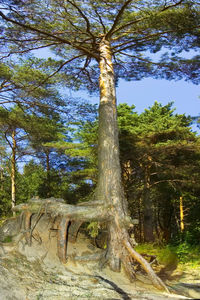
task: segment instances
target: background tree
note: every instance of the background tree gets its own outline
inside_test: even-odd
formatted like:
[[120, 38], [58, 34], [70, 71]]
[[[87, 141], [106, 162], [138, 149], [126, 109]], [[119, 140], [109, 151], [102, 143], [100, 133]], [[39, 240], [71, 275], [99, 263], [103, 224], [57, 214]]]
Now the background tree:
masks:
[[[155, 102], [153, 106], [147, 109], [141, 114], [137, 113], [134, 106], [130, 106], [126, 104], [120, 104], [117, 109], [118, 115], [119, 136], [120, 148], [120, 159], [122, 170], [122, 178], [131, 216], [139, 219], [139, 229], [136, 233], [136, 240], [142, 242], [144, 241], [149, 242], [156, 240], [169, 242], [172, 235], [178, 238], [180, 230], [179, 225], [180, 220], [179, 211], [179, 198], [184, 195], [184, 208], [189, 212], [185, 215], [186, 231], [190, 228], [189, 223], [194, 225], [190, 209], [191, 205], [198, 205], [198, 200], [195, 195], [198, 193], [199, 144], [199, 140], [195, 133], [190, 130], [191, 118], [180, 114], [176, 114], [172, 107], [173, 103], [169, 103], [163, 107], [159, 102]], [[83, 178], [87, 179], [94, 180], [93, 174], [98, 173], [96, 163], [97, 159], [97, 138], [98, 122], [96, 121], [79, 127], [77, 135], [82, 142], [81, 144], [72, 144], [71, 148], [66, 151], [72, 155], [88, 159], [88, 154], [91, 159], [93, 168], [92, 171], [86, 167], [81, 172]], [[194, 199], [193, 204], [189, 199]]]
[[0, 126], [2, 131], [4, 135], [4, 138], [10, 151], [10, 164], [11, 186], [11, 203], [12, 209], [16, 204], [16, 167], [17, 155], [18, 157], [23, 155], [25, 145], [21, 142], [25, 140], [25, 133], [23, 130], [25, 124], [24, 121], [25, 121], [23, 112], [18, 108], [20, 107], [13, 107], [15, 108], [9, 110], [1, 108], [0, 109]]
[[161, 239], [169, 240], [171, 235], [170, 225], [175, 223], [175, 213], [179, 220], [179, 211], [177, 211], [177, 201], [179, 201], [180, 196], [190, 189], [191, 185], [198, 185], [197, 167], [199, 163], [199, 149], [198, 138], [190, 129], [191, 118], [184, 115], [175, 114], [171, 103], [163, 106], [155, 101], [154, 105], [139, 115], [134, 110], [134, 108], [124, 104], [118, 106], [118, 116], [120, 132], [120, 139], [121, 161], [123, 173], [123, 180], [130, 208], [133, 215], [137, 215], [143, 227], [144, 241], [154, 241], [156, 232], [162, 236], [156, 236]]
[[34, 151], [37, 158], [42, 162], [44, 167], [46, 171], [46, 186], [45, 191], [46, 197], [54, 196], [51, 193], [51, 164], [52, 166], [51, 158], [53, 151], [56, 151], [51, 147], [47, 146], [47, 143], [56, 142], [65, 138], [64, 133], [64, 128], [59, 118], [59, 116], [54, 114], [54, 116], [48, 115], [44, 117], [39, 117], [34, 115], [30, 116], [30, 122], [27, 126], [28, 135], [30, 146]]
[[[3, 134], [4, 140], [7, 144], [7, 150], [10, 155], [10, 159], [11, 189], [12, 207], [14, 207], [16, 203], [16, 177], [17, 161], [19, 165], [23, 156], [35, 156], [34, 148], [37, 149], [37, 154], [39, 157], [39, 150], [49, 148], [44, 146], [44, 143], [48, 141], [54, 141], [61, 137], [61, 124], [58, 123], [58, 118], [57, 120], [50, 115], [46, 118], [41, 116], [40, 117], [34, 114], [25, 113], [21, 107], [17, 106], [7, 109], [0, 108], [0, 126]], [[50, 192], [50, 188], [48, 185], [50, 184], [49, 171], [49, 155], [46, 157], [48, 158], [46, 167], [47, 169], [46, 190], [46, 196]]]
[[0, 132], [0, 214], [1, 216], [5, 216], [8, 212], [10, 209], [10, 202], [7, 200], [10, 199], [11, 191], [10, 177], [9, 170], [8, 154], [6, 150], [6, 144], [3, 132]]
[[[45, 66], [44, 60], [32, 58], [31, 55], [26, 61], [21, 59], [17, 62], [6, 61], [0, 63], [0, 105], [4, 107], [12, 105], [18, 105], [31, 112], [44, 113], [50, 113], [50, 111], [59, 111], [60, 108], [66, 104], [67, 101], [63, 101], [57, 90], [56, 83], [56, 79], [52, 80], [47, 78], [47, 69]], [[66, 106], [66, 114], [68, 110]]]

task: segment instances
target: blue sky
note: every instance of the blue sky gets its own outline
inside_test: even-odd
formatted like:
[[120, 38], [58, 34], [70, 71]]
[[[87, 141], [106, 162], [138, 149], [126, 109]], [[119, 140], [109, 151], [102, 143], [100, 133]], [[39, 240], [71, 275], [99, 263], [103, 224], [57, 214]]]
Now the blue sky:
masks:
[[[187, 115], [196, 116], [200, 116], [200, 90], [199, 86], [183, 80], [175, 81], [160, 80], [149, 78], [147, 78], [140, 81], [131, 81], [120, 80], [117, 89], [117, 103], [127, 103], [130, 105], [136, 105], [136, 111], [140, 113], [146, 108], [150, 107], [156, 101], [164, 105], [170, 102], [174, 101], [174, 107], [177, 113], [181, 114], [185, 113]], [[82, 91], [76, 92], [69, 91], [70, 96], [81, 97], [88, 100], [92, 103], [99, 103], [99, 98], [96, 96], [89, 96], [87, 92]], [[43, 49], [36, 52], [38, 57], [45, 58], [52, 55], [52, 53], [47, 51], [47, 49]], [[189, 57], [197, 53], [191, 51], [184, 54], [185, 57]]]
[[127, 102], [129, 105], [134, 104], [138, 112], [142, 112], [146, 108], [150, 107], [156, 100], [164, 105], [169, 102], [174, 101], [174, 108], [176, 108], [177, 113], [186, 113], [186, 115], [196, 116], [200, 114], [200, 91], [199, 86], [183, 81], [175, 81], [159, 80], [148, 78], [140, 81], [134, 82], [129, 82], [121, 81], [117, 90], [117, 94], [118, 102]]
[[[120, 80], [119, 84], [117, 88], [117, 102], [122, 103], [126, 102], [130, 105], [136, 105], [136, 111], [140, 113], [150, 106], [152, 106], [155, 101], [159, 102], [164, 105], [172, 101], [174, 102], [174, 107], [177, 113], [181, 114], [185, 113], [187, 115], [196, 116], [200, 115], [200, 90], [199, 86], [190, 83], [183, 80], [177, 81], [158, 80], [154, 79], [148, 78], [140, 81], [136, 81], [128, 82], [124, 80]], [[98, 103], [99, 100], [98, 97], [93, 96], [89, 96], [86, 92], [76, 92], [78, 93], [73, 93], [73, 97], [77, 95], [84, 98], [89, 100], [92, 103]]]
[[[136, 111], [140, 113], [146, 108], [150, 107], [156, 101], [164, 105], [172, 101], [174, 102], [174, 107], [177, 113], [181, 114], [185, 113], [187, 115], [196, 116], [200, 116], [200, 90], [199, 86], [182, 80], [178, 81], [157, 80], [155, 79], [148, 78], [140, 81], [136, 81], [128, 82], [124, 80], [120, 80], [119, 84], [117, 88], [117, 102], [122, 103], [126, 102], [130, 105], [136, 105]], [[79, 96], [89, 100], [92, 103], [98, 103], [99, 101], [98, 97], [93, 96], [89, 96], [86, 92], [78, 92], [71, 95], [75, 96]]]
[[[156, 101], [164, 105], [168, 103], [173, 101], [174, 103], [173, 107], [176, 108], [175, 113], [188, 115], [193, 116], [200, 116], [200, 90], [199, 86], [182, 80], [178, 81], [157, 80], [155, 79], [147, 78], [140, 81], [136, 81], [128, 82], [124, 80], [120, 80], [119, 84], [117, 88], [117, 103], [127, 103], [130, 105], [136, 105], [136, 110], [139, 114], [146, 108], [150, 107]], [[71, 95], [76, 96], [77, 95], [89, 100], [92, 103], [98, 103], [99, 101], [98, 97], [93, 96], [89, 96], [86, 92], [78, 92]], [[192, 129], [200, 134], [200, 130], [193, 124]]]

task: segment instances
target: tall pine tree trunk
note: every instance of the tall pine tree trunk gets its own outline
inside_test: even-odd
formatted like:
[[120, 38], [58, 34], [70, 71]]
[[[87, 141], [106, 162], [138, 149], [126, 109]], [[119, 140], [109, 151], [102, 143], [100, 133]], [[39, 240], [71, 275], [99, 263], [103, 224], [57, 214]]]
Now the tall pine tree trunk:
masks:
[[[11, 204], [12, 208], [14, 208], [16, 204], [16, 139], [15, 137], [16, 133], [14, 129], [12, 132], [12, 149], [11, 166]], [[15, 216], [15, 212], [13, 212], [13, 216]]]
[[100, 95], [99, 118], [99, 129], [98, 152], [98, 166], [99, 174], [97, 190], [97, 197], [103, 201], [110, 204], [110, 214], [115, 218], [109, 225], [109, 242], [108, 255], [111, 269], [118, 271], [120, 270], [120, 262], [121, 250], [119, 246], [119, 242], [121, 238], [121, 232], [119, 229], [127, 213], [127, 204], [124, 195], [121, 179], [121, 171], [119, 157], [119, 150], [118, 133], [117, 120], [116, 101], [115, 84], [114, 73], [112, 61], [112, 56], [109, 42], [103, 39], [100, 45]]
[[153, 271], [148, 263], [132, 248], [127, 230], [127, 226], [130, 221], [128, 216], [127, 203], [124, 194], [121, 178], [121, 170], [119, 156], [119, 150], [118, 131], [117, 120], [116, 97], [114, 71], [112, 61], [112, 54], [109, 41], [108, 41], [103, 38], [100, 44], [100, 81], [100, 95], [99, 118], [99, 129], [98, 152], [98, 168], [99, 172], [98, 183], [96, 193], [96, 199], [100, 200], [110, 207], [108, 212], [112, 217], [108, 227], [109, 235], [107, 257], [106, 257], [112, 270], [120, 272], [121, 262], [130, 278], [134, 278], [135, 274], [133, 270], [133, 259], [139, 262], [147, 272], [153, 283], [157, 288], [166, 289], [166, 287]]

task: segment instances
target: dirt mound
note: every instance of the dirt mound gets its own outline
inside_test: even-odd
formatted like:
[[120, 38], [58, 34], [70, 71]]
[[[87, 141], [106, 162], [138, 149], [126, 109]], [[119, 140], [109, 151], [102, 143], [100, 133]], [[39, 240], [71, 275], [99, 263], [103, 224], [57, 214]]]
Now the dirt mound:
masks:
[[[120, 273], [113, 272], [107, 268], [100, 269], [98, 257], [101, 255], [103, 250], [95, 247], [91, 240], [79, 232], [76, 243], [68, 243], [67, 252], [67, 264], [62, 264], [59, 260], [57, 254], [57, 238], [56, 231], [52, 226], [52, 220], [45, 216], [38, 223], [32, 234], [32, 243], [30, 247], [24, 238], [23, 232], [14, 237], [10, 243], [0, 243], [0, 300], [63, 300], [67, 299], [71, 300], [100, 299], [118, 300], [123, 299], [127, 300], [134, 299], [158, 300], [175, 299], [181, 299], [181, 296], [160, 293], [152, 287], [151, 283], [143, 276], [141, 280], [130, 283], [122, 270]], [[12, 226], [5, 224], [10, 228]]]

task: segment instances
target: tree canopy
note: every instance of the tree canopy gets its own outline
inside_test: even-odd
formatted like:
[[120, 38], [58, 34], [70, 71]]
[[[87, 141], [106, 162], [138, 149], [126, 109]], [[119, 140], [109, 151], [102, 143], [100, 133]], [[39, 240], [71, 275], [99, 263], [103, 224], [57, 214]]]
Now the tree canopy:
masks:
[[[198, 56], [188, 59], [178, 56], [182, 51], [198, 50], [199, 18], [198, 4], [194, 1], [169, 1], [135, 1], [131, 0], [109, 1], [77, 1], [73, 0], [65, 1], [60, 0], [43, 2], [35, 0], [33, 1], [2, 1], [0, 14], [2, 23], [1, 54], [4, 59], [18, 55], [24, 55], [32, 50], [46, 48], [50, 49], [55, 57], [54, 66], [55, 70], [50, 76], [61, 70], [67, 79], [65, 84], [71, 87], [76, 87], [83, 84], [92, 91], [97, 89], [99, 73], [98, 63], [101, 57], [99, 46], [102, 39], [108, 40], [111, 45], [110, 50], [113, 56], [116, 79], [121, 77], [130, 80], [138, 80], [146, 76], [176, 79], [185, 78], [197, 83], [199, 79], [199, 67]], [[154, 54], [161, 51], [160, 60]], [[54, 64], [51, 58], [49, 65]]]

